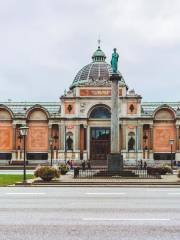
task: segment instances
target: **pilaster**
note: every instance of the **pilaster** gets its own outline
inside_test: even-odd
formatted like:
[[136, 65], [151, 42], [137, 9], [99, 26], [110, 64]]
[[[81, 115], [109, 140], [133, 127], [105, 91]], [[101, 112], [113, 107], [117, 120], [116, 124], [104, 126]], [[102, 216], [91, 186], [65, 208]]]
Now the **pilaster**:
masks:
[[150, 125], [150, 150], [153, 150], [153, 125]]
[[179, 150], [179, 131], [180, 133], [179, 129], [179, 125], [177, 125], [176, 128], [176, 150]]
[[75, 127], [75, 131], [74, 142], [75, 143], [74, 146], [74, 151], [79, 151], [80, 149], [80, 125], [76, 125]]

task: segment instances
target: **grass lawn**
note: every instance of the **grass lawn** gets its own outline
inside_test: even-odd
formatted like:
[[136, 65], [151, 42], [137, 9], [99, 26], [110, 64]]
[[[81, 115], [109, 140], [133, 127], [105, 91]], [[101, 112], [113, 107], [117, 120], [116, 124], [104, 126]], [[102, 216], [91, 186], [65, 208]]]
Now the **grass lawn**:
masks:
[[[6, 186], [12, 184], [16, 184], [14, 183], [19, 182], [23, 181], [23, 175], [11, 174], [0, 174], [0, 186]], [[35, 178], [34, 177], [34, 175], [30, 174], [28, 174], [26, 175], [27, 179]]]

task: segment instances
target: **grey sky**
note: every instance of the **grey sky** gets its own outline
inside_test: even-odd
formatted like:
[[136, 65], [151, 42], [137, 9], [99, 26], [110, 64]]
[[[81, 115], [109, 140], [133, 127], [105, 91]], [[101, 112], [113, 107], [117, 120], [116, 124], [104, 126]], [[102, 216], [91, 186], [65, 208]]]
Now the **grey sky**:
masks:
[[116, 46], [120, 55], [119, 68], [129, 88], [134, 88], [138, 93], [142, 95], [144, 101], [180, 101], [180, 26], [180, 0], [174, 0], [72, 0], [0, 0], [0, 97], [0, 101], [6, 101], [8, 98], [16, 101], [26, 100], [39, 101], [58, 101], [59, 96], [69, 87], [78, 70], [91, 61], [91, 56], [97, 47], [97, 40], [99, 33], [102, 40], [101, 48], [106, 54], [109, 63], [112, 50]]

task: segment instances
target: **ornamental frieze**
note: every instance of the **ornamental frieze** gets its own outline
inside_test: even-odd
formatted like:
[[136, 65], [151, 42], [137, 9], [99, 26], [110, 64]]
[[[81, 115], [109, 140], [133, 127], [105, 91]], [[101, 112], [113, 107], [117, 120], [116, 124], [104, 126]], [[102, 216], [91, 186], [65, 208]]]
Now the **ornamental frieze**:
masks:
[[[80, 89], [80, 96], [111, 96], [111, 89]], [[122, 96], [122, 89], [119, 89], [119, 96]]]

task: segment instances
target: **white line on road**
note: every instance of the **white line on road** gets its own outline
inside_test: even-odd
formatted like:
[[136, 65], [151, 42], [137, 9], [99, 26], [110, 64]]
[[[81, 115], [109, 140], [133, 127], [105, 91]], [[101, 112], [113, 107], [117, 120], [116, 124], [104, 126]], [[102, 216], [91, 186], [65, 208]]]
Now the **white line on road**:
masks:
[[170, 192], [172, 193], [168, 193], [168, 195], [180, 195], [180, 192]]
[[[148, 189], [146, 190], [147, 192], [170, 192], [171, 191], [171, 192], [178, 191], [177, 189], [162, 189], [160, 190], [160, 189]], [[179, 191], [180, 191], [180, 190]]]
[[114, 193], [116, 192], [109, 193], [103, 192], [99, 193], [95, 193], [91, 192], [93, 193], [88, 192], [84, 194], [91, 195], [123, 195], [127, 193]]
[[126, 218], [128, 219], [124, 218], [83, 218], [83, 221], [170, 221], [170, 219], [169, 218], [165, 219], [167, 218], [162, 219], [164, 218], [161, 219], [159, 218], [148, 218], [150, 219], [142, 218], [143, 219], [139, 218]]
[[15, 192], [13, 193], [4, 193], [7, 195], [43, 195], [47, 193], [43, 193], [29, 192], [25, 193], [21, 192], [16, 192], [18, 193]]

